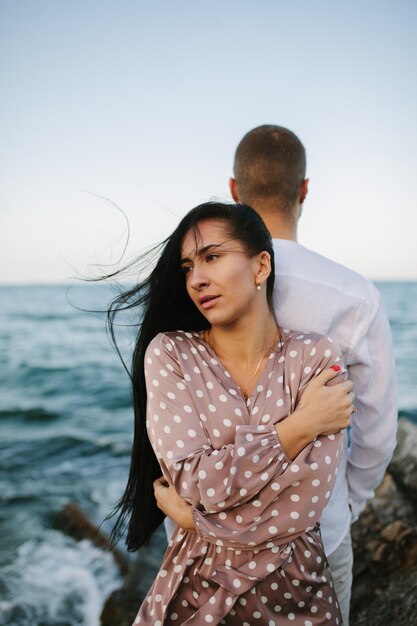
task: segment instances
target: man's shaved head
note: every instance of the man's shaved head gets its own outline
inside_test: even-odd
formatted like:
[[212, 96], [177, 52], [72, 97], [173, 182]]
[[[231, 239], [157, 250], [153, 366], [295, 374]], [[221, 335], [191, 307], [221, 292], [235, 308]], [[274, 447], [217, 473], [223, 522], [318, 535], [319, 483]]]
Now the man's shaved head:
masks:
[[300, 189], [306, 173], [306, 156], [304, 146], [294, 133], [283, 127], [272, 125], [263, 125], [253, 129], [246, 134], [240, 142], [236, 150], [234, 164], [234, 175], [238, 189], [240, 201], [253, 207], [259, 202], [268, 202], [275, 200], [283, 213], [290, 213], [300, 194]]

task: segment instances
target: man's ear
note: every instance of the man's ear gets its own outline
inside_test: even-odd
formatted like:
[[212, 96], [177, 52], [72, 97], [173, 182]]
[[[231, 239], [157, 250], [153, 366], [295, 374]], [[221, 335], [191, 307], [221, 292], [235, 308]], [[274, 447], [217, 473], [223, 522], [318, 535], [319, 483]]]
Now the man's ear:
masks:
[[307, 179], [304, 179], [301, 185], [300, 191], [299, 202], [302, 205], [308, 193], [309, 178], [305, 178]]
[[229, 180], [229, 186], [231, 195], [235, 203], [239, 203], [240, 201], [237, 190], [237, 185], [236, 181], [232, 176]]

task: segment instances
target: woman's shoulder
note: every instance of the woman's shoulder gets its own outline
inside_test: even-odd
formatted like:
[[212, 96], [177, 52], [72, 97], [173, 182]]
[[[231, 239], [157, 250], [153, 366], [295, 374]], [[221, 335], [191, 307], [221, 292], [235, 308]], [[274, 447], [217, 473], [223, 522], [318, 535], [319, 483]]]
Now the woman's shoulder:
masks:
[[158, 333], [151, 341], [148, 346], [147, 351], [152, 350], [157, 354], [162, 351], [165, 352], [172, 352], [174, 348], [185, 348], [186, 345], [197, 343], [200, 333], [180, 330], [175, 331], [167, 331]]
[[338, 345], [330, 336], [311, 331], [295, 331], [284, 329], [282, 331], [282, 341], [286, 349], [286, 354], [293, 358], [298, 356], [304, 362], [311, 360], [317, 361], [322, 358], [328, 359], [332, 357], [336, 360], [340, 360], [341, 353]]

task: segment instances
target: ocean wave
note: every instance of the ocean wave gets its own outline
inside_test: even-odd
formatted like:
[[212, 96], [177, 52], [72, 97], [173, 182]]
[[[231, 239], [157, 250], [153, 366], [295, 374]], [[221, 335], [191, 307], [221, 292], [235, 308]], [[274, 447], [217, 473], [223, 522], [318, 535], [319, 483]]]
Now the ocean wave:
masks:
[[60, 413], [46, 409], [42, 407], [33, 407], [31, 408], [13, 408], [4, 410], [0, 410], [0, 420], [5, 419], [11, 419], [13, 420], [20, 419], [27, 422], [39, 422], [41, 423], [55, 421], [61, 417]]
[[413, 409], [400, 410], [398, 414], [398, 418], [405, 418], [416, 424], [417, 424], [417, 408]]
[[15, 562], [4, 570], [4, 574], [0, 580], [0, 585], [4, 590], [0, 626], [26, 626], [39, 623], [57, 626], [98, 626], [100, 613], [105, 599], [121, 582], [113, 556], [95, 547], [87, 539], [78, 543], [56, 531], [48, 530], [42, 538], [29, 540], [19, 547]]

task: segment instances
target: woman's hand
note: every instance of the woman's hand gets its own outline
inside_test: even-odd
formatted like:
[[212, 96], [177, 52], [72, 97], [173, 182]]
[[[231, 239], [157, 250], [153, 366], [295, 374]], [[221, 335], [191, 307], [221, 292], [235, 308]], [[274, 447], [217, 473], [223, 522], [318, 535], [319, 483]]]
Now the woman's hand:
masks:
[[327, 368], [309, 382], [295, 411], [285, 419], [274, 425], [281, 442], [282, 446], [288, 457], [292, 460], [300, 453], [302, 449], [320, 435], [334, 434], [350, 425], [350, 417], [355, 410], [353, 406], [354, 395], [352, 391], [353, 383], [348, 380], [331, 386], [331, 381], [339, 375], [339, 371], [332, 368]]
[[182, 498], [178, 495], [174, 487], [167, 482], [163, 476], [153, 482], [154, 493], [158, 508], [160, 508], [166, 516], [170, 517], [177, 525], [186, 530], [195, 531], [194, 522], [192, 516], [192, 507]]
[[353, 387], [353, 383], [349, 380], [336, 384], [331, 385], [331, 381], [339, 375], [339, 371], [332, 368], [327, 368], [310, 381], [306, 388], [300, 401], [294, 413], [301, 415], [301, 411], [307, 415], [314, 436], [333, 434], [349, 426], [350, 424], [350, 417], [355, 410], [353, 405], [354, 395], [352, 391]]

